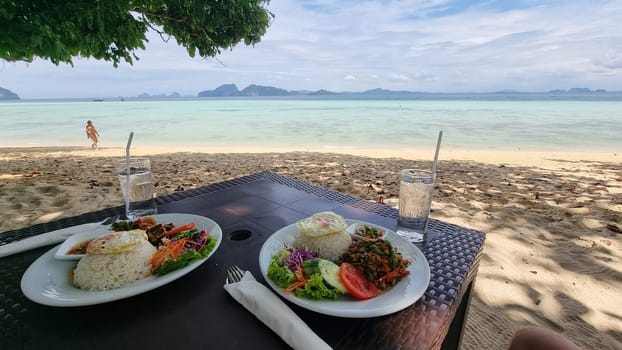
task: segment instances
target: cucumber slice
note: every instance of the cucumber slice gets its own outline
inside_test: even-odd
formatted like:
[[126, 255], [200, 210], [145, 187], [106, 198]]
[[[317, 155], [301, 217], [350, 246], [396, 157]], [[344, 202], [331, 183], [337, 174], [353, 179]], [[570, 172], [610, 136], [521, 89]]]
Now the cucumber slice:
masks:
[[331, 286], [339, 291], [344, 294], [348, 294], [348, 291], [341, 281], [339, 274], [340, 267], [336, 264], [329, 260], [321, 259], [318, 264], [319, 269], [322, 276], [325, 281]]

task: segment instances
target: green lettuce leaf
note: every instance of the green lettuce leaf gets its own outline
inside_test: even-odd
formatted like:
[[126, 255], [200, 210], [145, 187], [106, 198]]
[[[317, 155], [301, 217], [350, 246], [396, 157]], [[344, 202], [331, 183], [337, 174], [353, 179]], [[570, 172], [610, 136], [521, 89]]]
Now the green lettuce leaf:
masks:
[[269, 265], [267, 273], [268, 277], [278, 286], [282, 288], [285, 288], [289, 286], [297, 280], [293, 272], [287, 267], [282, 265], [282, 260], [290, 254], [285, 248], [283, 250], [276, 253], [272, 256], [270, 265]]
[[340, 293], [338, 290], [328, 287], [324, 282], [322, 275], [320, 273], [316, 273], [311, 276], [306, 284], [302, 287], [295, 289], [295, 294], [297, 297], [317, 300], [325, 298], [333, 299], [335, 300], [339, 297]]

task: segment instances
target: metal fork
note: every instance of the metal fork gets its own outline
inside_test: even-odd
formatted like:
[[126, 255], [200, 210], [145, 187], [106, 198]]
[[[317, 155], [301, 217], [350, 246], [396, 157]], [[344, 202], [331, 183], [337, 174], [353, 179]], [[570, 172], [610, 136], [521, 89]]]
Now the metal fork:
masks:
[[244, 274], [244, 271], [236, 265], [233, 265], [227, 268], [227, 274], [226, 283], [228, 283], [226, 284], [239, 282], [242, 278]]

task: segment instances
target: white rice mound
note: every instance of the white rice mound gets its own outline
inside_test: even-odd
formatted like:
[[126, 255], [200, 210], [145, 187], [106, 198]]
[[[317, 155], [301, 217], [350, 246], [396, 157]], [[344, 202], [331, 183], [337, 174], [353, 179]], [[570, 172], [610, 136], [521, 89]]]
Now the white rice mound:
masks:
[[119, 288], [130, 283], [148, 276], [151, 269], [151, 258], [156, 251], [155, 247], [145, 240], [131, 249], [121, 253], [110, 254], [88, 255], [84, 256], [78, 263], [73, 273], [73, 282], [75, 286], [81, 289], [93, 291], [99, 291]]
[[343, 217], [332, 212], [321, 212], [310, 217], [299, 221], [297, 225], [298, 234], [294, 242], [294, 247], [316, 252], [324, 259], [335, 260], [344, 253], [352, 243], [352, 239], [349, 234], [345, 231], [347, 225]]
[[347, 251], [348, 247], [352, 244], [352, 239], [348, 233], [344, 231], [341, 231], [318, 237], [311, 237], [299, 233], [296, 238], [294, 243], [294, 247], [316, 252], [317, 252], [322, 259], [335, 260]]

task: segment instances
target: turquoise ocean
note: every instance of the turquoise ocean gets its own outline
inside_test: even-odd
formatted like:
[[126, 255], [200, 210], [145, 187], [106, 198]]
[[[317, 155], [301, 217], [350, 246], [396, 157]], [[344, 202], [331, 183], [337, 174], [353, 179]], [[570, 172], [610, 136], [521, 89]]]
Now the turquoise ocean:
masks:
[[0, 103], [0, 147], [17, 146], [29, 147], [52, 146], [89, 146], [84, 129], [87, 120], [92, 120], [101, 135], [100, 147], [125, 147], [129, 133], [135, 132], [133, 145], [175, 147], [277, 147], [285, 149], [324, 148], [350, 148], [433, 147], [439, 130], [444, 130], [443, 144], [450, 147], [493, 150], [553, 150], [622, 152], [622, 101], [537, 100], [401, 100], [256, 98], [252, 99], [233, 98], [223, 99], [189, 99], [77, 101], [20, 101]]

